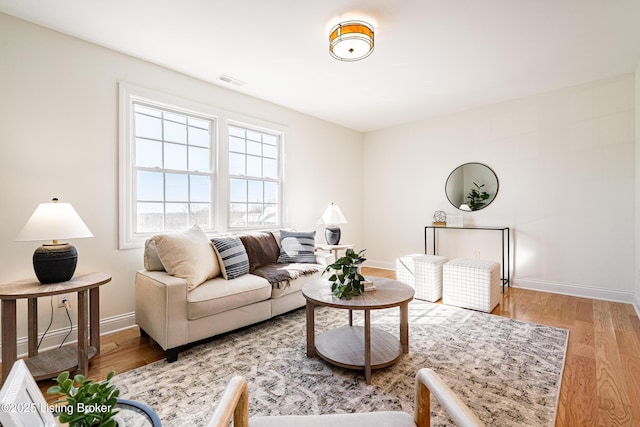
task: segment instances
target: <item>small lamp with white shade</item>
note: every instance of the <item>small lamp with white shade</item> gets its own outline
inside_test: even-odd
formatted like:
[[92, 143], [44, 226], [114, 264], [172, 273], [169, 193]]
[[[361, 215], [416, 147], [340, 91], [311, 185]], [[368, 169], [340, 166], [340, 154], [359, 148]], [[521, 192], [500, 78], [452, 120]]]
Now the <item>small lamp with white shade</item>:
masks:
[[339, 206], [332, 202], [325, 210], [318, 222], [320, 224], [325, 224], [325, 238], [328, 245], [338, 245], [341, 237], [341, 231], [338, 225], [347, 223], [347, 219], [342, 212]]
[[66, 243], [59, 243], [59, 240], [66, 239], [93, 237], [91, 232], [74, 209], [70, 203], [58, 203], [58, 199], [54, 198], [51, 203], [42, 203], [36, 209], [16, 238], [16, 241], [52, 241], [52, 243], [46, 243], [36, 249], [33, 256], [33, 266], [38, 279], [42, 284], [66, 282], [72, 278], [77, 264], [77, 250], [73, 245]]

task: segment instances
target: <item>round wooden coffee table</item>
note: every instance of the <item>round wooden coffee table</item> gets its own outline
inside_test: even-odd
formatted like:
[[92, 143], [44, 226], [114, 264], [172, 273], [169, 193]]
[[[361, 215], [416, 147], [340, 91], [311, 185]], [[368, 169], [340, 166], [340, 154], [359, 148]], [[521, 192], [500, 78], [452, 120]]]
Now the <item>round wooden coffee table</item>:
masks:
[[[371, 370], [389, 366], [396, 362], [402, 355], [408, 352], [408, 303], [413, 300], [414, 289], [403, 283], [386, 278], [366, 277], [374, 283], [376, 290], [366, 292], [349, 300], [336, 298], [331, 292], [330, 282], [323, 279], [314, 281], [303, 286], [302, 293], [306, 299], [307, 335], [307, 356], [311, 357], [317, 355], [328, 362], [346, 368], [364, 370], [366, 382], [371, 383]], [[315, 334], [315, 306], [323, 306], [349, 310], [349, 324], [325, 332], [317, 336]], [[400, 339], [389, 333], [371, 326], [370, 310], [386, 309], [400, 307]], [[364, 310], [364, 326], [353, 326], [353, 310]]]

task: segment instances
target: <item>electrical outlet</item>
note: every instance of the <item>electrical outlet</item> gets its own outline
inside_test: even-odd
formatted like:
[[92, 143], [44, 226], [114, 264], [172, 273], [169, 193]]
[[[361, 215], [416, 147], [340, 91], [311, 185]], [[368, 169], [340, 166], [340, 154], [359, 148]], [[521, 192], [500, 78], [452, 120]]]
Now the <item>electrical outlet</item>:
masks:
[[474, 254], [474, 258], [476, 259], [480, 259], [480, 251], [475, 251]]
[[70, 303], [70, 298], [69, 294], [60, 294], [62, 295], [58, 295], [58, 306], [59, 308], [63, 308], [68, 304], [66, 303]]

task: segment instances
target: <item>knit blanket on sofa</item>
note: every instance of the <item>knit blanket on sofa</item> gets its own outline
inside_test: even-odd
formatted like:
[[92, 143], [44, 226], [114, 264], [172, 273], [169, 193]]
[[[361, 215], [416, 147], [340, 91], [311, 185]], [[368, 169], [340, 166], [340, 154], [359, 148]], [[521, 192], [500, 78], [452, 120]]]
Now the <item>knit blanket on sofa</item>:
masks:
[[295, 279], [301, 276], [313, 274], [323, 270], [322, 266], [315, 264], [287, 263], [278, 263], [274, 264], [269, 264], [253, 271], [250, 273], [264, 278], [269, 281], [275, 289], [287, 289], [290, 285], [290, 280]]
[[273, 234], [269, 232], [259, 232], [239, 236], [248, 255], [250, 273], [265, 278], [275, 289], [285, 289], [290, 286], [290, 281], [301, 276], [313, 274], [323, 269], [323, 267], [317, 264], [293, 263], [278, 263], [278, 259], [280, 252], [280, 248]]

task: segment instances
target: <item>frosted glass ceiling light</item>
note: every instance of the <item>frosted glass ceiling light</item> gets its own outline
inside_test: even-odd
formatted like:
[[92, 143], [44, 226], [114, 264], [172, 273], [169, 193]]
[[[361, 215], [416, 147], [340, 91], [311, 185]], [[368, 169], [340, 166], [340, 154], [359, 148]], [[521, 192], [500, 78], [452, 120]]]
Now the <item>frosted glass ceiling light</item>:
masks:
[[337, 25], [331, 29], [329, 38], [330, 44], [329, 50], [331, 55], [335, 58], [342, 61], [356, 61], [364, 58], [370, 55], [374, 48], [374, 31], [371, 25], [362, 21], [345, 21]]

